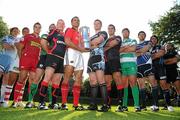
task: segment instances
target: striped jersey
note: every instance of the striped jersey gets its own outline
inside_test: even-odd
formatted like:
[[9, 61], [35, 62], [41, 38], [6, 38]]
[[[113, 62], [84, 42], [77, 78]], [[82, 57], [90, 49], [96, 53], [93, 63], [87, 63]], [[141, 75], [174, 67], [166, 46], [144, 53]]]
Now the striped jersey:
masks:
[[[120, 53], [120, 59], [121, 63], [132, 62], [136, 62], [137, 57], [136, 56], [135, 52], [127, 52], [129, 53], [125, 52], [121, 52], [123, 53]], [[121, 47], [128, 46], [130, 46], [137, 45], [137, 41], [134, 39], [129, 39], [131, 38], [127, 39], [124, 39], [122, 42], [122, 43]]]
[[[138, 66], [146, 64], [152, 64], [152, 61], [151, 54], [150, 50], [148, 51], [142, 55], [138, 56], [137, 59], [137, 64]], [[151, 42], [149, 41], [144, 41], [140, 43], [139, 43], [136, 48], [136, 50], [142, 49], [144, 46], [145, 48], [145, 46], [150, 44], [151, 46]]]

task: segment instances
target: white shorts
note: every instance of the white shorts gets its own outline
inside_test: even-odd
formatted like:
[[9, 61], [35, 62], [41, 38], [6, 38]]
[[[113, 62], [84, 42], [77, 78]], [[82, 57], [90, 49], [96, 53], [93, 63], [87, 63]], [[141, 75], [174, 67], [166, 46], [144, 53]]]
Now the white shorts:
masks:
[[78, 51], [71, 48], [68, 48], [66, 51], [64, 59], [64, 65], [70, 65], [74, 67], [74, 71], [83, 70], [84, 68], [84, 62], [83, 58], [82, 53]]
[[19, 57], [17, 56], [11, 63], [9, 71], [12, 72], [19, 73], [20, 72], [19, 69]]

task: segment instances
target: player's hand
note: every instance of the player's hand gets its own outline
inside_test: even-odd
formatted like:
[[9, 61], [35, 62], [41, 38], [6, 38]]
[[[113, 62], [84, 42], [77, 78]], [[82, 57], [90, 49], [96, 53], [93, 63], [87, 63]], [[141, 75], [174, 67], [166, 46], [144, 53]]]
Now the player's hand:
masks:
[[82, 48], [80, 48], [80, 52], [90, 52], [90, 49]]

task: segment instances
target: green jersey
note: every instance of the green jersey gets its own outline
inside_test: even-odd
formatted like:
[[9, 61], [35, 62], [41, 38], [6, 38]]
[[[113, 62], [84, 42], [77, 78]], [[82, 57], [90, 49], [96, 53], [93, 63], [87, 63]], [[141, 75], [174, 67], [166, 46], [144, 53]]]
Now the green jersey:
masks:
[[[41, 39], [45, 39], [46, 40], [48, 36], [48, 34], [43, 34], [42, 36], [41, 34]], [[43, 49], [41, 49], [41, 55], [46, 55], [48, 53]]]
[[[135, 52], [129, 52], [127, 53], [123, 52], [121, 53], [120, 54], [120, 61], [121, 63], [132, 62], [136, 62], [137, 57], [136, 56]], [[124, 39], [122, 43], [122, 47], [124, 46], [128, 46], [126, 45], [130, 46], [137, 45], [137, 41], [133, 39], [129, 39], [131, 38], [127, 39]]]

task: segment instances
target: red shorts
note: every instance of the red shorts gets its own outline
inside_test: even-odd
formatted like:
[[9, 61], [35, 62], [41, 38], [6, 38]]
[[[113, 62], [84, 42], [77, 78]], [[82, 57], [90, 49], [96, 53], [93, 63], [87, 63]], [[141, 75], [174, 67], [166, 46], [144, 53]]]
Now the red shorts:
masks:
[[21, 57], [20, 61], [20, 65], [19, 63], [20, 67], [19, 65], [20, 70], [26, 70], [35, 72], [37, 67], [38, 61], [39, 59], [32, 58], [28, 57]]

